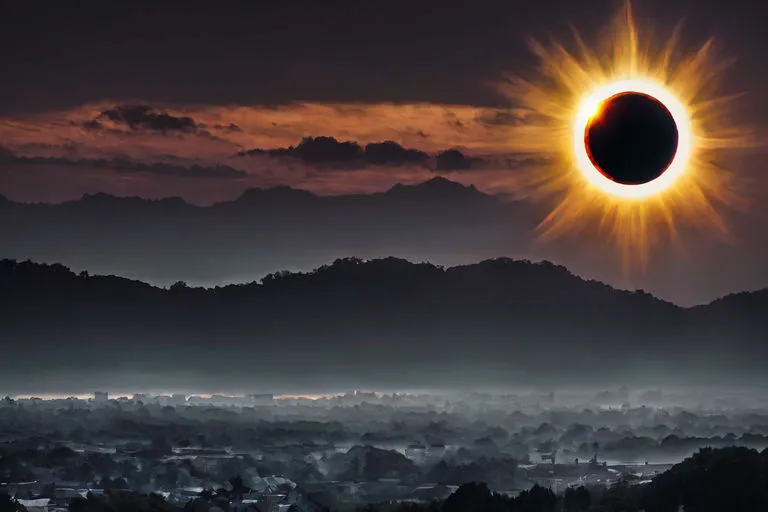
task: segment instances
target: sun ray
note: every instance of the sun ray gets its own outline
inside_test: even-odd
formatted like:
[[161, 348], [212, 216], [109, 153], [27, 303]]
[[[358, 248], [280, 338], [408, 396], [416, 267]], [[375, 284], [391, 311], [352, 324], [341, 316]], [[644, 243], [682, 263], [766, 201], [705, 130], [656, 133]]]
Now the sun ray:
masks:
[[[667, 241], [678, 243], [678, 226], [690, 225], [722, 235], [728, 234], [721, 208], [738, 205], [742, 200], [734, 184], [734, 174], [720, 161], [724, 151], [755, 146], [752, 129], [732, 123], [728, 110], [742, 94], [718, 95], [719, 80], [733, 63], [732, 59], [718, 58], [711, 38], [693, 52], [681, 52], [680, 47], [682, 24], [678, 24], [660, 45], [639, 28], [628, 1], [610, 25], [602, 44], [591, 47], [572, 26], [573, 49], [555, 40], [547, 45], [531, 39], [529, 46], [539, 62], [534, 78], [509, 75], [499, 89], [513, 101], [521, 122], [508, 126], [507, 141], [511, 152], [536, 154], [549, 163], [524, 172], [519, 181], [519, 195], [547, 200], [553, 205], [538, 227], [540, 239], [546, 239], [593, 230], [615, 242], [625, 267], [644, 266], [654, 247]], [[599, 177], [584, 150], [583, 134], [587, 121], [609, 96], [624, 91], [646, 94], [658, 100], [669, 110], [678, 128], [679, 140], [674, 159], [665, 172], [652, 181], [638, 185], [621, 185]]]

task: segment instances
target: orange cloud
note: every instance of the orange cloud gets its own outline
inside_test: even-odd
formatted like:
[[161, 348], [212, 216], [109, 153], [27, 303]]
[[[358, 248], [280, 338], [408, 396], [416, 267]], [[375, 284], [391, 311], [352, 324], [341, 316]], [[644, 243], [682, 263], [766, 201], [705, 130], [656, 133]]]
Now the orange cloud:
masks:
[[[309, 163], [290, 158], [238, 157], [237, 153], [254, 148], [274, 148], [295, 146], [305, 137], [327, 136], [364, 144], [390, 140], [434, 155], [444, 149], [457, 148], [471, 156], [504, 155], [506, 145], [496, 124], [511, 115], [508, 111], [457, 105], [411, 104], [337, 104], [297, 103], [276, 107], [140, 106], [141, 102], [120, 103], [104, 102], [68, 110], [0, 119], [0, 139], [5, 147], [19, 157], [65, 158], [75, 161], [102, 159], [191, 166], [226, 166], [247, 172], [244, 178], [224, 177], [227, 184], [207, 182], [194, 177], [174, 177], [139, 174], [123, 175], [113, 169], [52, 169], [50, 164], [24, 167], [24, 176], [17, 175], [22, 169], [3, 169], [4, 185], [0, 192], [27, 200], [32, 199], [36, 173], [52, 187], [54, 182], [62, 182], [58, 190], [66, 191], [66, 197], [96, 190], [153, 197], [160, 195], [181, 195], [200, 204], [230, 198], [249, 186], [269, 186], [284, 184], [324, 194], [380, 191], [395, 184], [423, 181], [433, 176], [432, 171], [417, 165], [382, 166], [368, 165], [354, 170], [326, 168], [320, 172]], [[479, 171], [441, 173], [451, 179], [496, 192], [508, 189], [511, 174], [486, 169]]]
[[[0, 136], [12, 150], [34, 152], [34, 145], [48, 144], [52, 146], [75, 145], [98, 152], [112, 151], [142, 155], [152, 152], [192, 158], [220, 158], [230, 156], [233, 148], [270, 147], [287, 147], [308, 136], [329, 136], [342, 140], [354, 140], [362, 144], [390, 140], [429, 152], [458, 147], [481, 153], [504, 152], [504, 142], [491, 120], [506, 113], [498, 110], [466, 106], [422, 104], [332, 104], [298, 103], [277, 107], [195, 107], [157, 108], [171, 116], [192, 118], [207, 135], [185, 132], [161, 135], [153, 131], [122, 130], [108, 119], [103, 121], [109, 130], [86, 130], [82, 126], [99, 118], [102, 113], [114, 108], [114, 102], [82, 106], [78, 109], [0, 120]], [[232, 124], [239, 130], [230, 130]]]

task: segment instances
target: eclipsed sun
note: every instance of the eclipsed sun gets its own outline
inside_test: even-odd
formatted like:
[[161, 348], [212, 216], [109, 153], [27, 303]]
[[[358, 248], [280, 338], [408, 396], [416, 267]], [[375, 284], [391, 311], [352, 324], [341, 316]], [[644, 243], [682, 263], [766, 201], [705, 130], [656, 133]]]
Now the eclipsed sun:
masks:
[[555, 42], [547, 46], [534, 41], [530, 45], [540, 62], [537, 76], [531, 80], [512, 75], [500, 88], [518, 107], [513, 111], [519, 122], [507, 127], [509, 148], [515, 154], [528, 154], [542, 163], [524, 171], [518, 192], [550, 202], [550, 211], [538, 227], [545, 238], [594, 229], [621, 249], [624, 263], [645, 263], [651, 247], [665, 238], [675, 239], [679, 224], [692, 224], [724, 235], [727, 231], [721, 215], [721, 208], [735, 205], [741, 200], [734, 184], [734, 174], [724, 165], [723, 152], [753, 146], [750, 128], [731, 124], [729, 111], [738, 95], [718, 96], [716, 84], [731, 62], [715, 59], [711, 40], [692, 52], [679, 52], [679, 26], [662, 45], [651, 37], [641, 38], [628, 2], [612, 24], [602, 44], [591, 49], [574, 30], [573, 50]]

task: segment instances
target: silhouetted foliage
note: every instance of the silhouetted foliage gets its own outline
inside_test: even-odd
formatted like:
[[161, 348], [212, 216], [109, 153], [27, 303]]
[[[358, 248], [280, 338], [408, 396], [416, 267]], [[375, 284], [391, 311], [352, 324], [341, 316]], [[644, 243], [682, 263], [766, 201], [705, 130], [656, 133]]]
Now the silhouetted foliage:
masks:
[[656, 478], [644, 489], [641, 505], [650, 511], [667, 512], [676, 512], [681, 505], [688, 512], [711, 512], [729, 510], [748, 512], [768, 510], [768, 449], [761, 452], [743, 447], [731, 447], [720, 449], [702, 449], [694, 455]]
[[11, 498], [8, 494], [4, 493], [0, 493], [0, 512], [26, 512], [27, 509], [16, 501]]
[[569, 488], [564, 492], [563, 500], [564, 512], [584, 512], [588, 510], [591, 503], [591, 497], [586, 488], [582, 486], [575, 489], [573, 488]]

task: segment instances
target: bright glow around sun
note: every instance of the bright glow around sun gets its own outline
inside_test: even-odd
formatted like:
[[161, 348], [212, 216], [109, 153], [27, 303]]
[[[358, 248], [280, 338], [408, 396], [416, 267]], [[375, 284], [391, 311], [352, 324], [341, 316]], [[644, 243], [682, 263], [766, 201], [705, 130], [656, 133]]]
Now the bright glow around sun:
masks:
[[[549, 206], [549, 212], [539, 225], [539, 235], [542, 239], [563, 236], [612, 241], [620, 250], [625, 269], [646, 263], [652, 247], [667, 242], [677, 242], [678, 225], [690, 225], [718, 235], [727, 235], [727, 229], [721, 215], [722, 209], [742, 203], [733, 174], [727, 165], [726, 152], [755, 146], [751, 128], [733, 124], [731, 110], [733, 103], [741, 95], [722, 95], [717, 92], [718, 79], [724, 75], [732, 61], [717, 59], [711, 41], [707, 41], [694, 51], [680, 51], [680, 26], [667, 39], [660, 40], [649, 31], [641, 33], [631, 11], [627, 2], [597, 44], [590, 45], [575, 32], [570, 47], [556, 42], [546, 45], [531, 40], [531, 48], [540, 64], [530, 77], [510, 76], [499, 87], [514, 107], [509, 110], [515, 121], [503, 127], [510, 154], [522, 155], [537, 163], [510, 175], [517, 196], [537, 200]], [[606, 100], [620, 93], [638, 93], [653, 98], [665, 107], [676, 125], [678, 137], [677, 148], [665, 171], [653, 180], [636, 184], [622, 184], [604, 175], [590, 159], [585, 140], [585, 131]]]
[[[583, 101], [575, 119], [573, 134], [574, 148], [576, 163], [590, 183], [604, 192], [614, 196], [629, 199], [641, 199], [662, 192], [672, 185], [686, 169], [691, 152], [692, 143], [689, 117], [686, 107], [662, 85], [648, 80], [638, 79], [629, 79], [606, 84], [598, 88]], [[666, 170], [657, 178], [647, 183], [632, 185], [618, 183], [605, 177], [590, 160], [584, 139], [584, 134], [590, 120], [599, 113], [600, 107], [604, 101], [618, 94], [627, 92], [645, 94], [654, 98], [663, 104], [673, 117], [678, 131], [678, 145], [674, 158]]]

